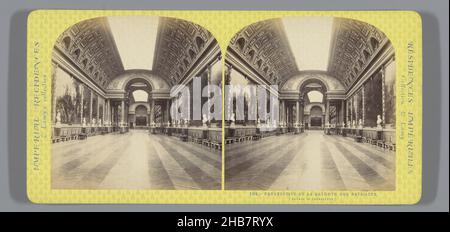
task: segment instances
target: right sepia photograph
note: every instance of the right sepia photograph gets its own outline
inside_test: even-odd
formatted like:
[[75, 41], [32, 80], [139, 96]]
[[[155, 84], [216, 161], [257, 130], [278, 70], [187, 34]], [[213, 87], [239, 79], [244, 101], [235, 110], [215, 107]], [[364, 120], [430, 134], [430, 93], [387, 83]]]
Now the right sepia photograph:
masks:
[[231, 40], [225, 56], [224, 142], [225, 156], [225, 190], [336, 190], [363, 191], [367, 190], [392, 191], [396, 190], [396, 131], [396, 72], [395, 51], [388, 37], [374, 26], [357, 20], [333, 17], [293, 16], [262, 21], [249, 25], [237, 33]]

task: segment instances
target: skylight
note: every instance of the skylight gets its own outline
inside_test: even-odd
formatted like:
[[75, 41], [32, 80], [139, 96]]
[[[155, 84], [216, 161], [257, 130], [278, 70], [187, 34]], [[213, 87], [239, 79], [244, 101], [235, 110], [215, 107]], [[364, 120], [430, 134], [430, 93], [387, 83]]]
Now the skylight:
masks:
[[134, 101], [137, 102], [147, 102], [148, 98], [148, 93], [146, 91], [142, 90], [136, 90], [132, 93], [133, 95]]
[[310, 91], [307, 95], [310, 103], [322, 103], [323, 99], [323, 94], [321, 92], [314, 90], [315, 91]]
[[159, 18], [152, 16], [115, 16], [113, 17], [108, 17], [108, 22], [125, 70], [134, 69], [142, 69], [151, 70], [152, 68], [155, 49]]
[[295, 58], [297, 66], [299, 70], [317, 70], [326, 71], [328, 67], [329, 56], [331, 43], [333, 21], [333, 17], [314, 17], [286, 17], [282, 19], [286, 35]]

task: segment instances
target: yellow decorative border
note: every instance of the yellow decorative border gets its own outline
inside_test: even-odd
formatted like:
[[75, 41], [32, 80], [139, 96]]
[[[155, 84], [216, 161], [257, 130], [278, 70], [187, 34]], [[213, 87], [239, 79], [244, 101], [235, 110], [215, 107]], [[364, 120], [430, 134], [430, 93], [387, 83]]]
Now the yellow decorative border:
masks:
[[[28, 19], [27, 52], [27, 190], [30, 201], [37, 203], [131, 203], [180, 204], [413, 204], [418, 202], [421, 196], [422, 170], [422, 28], [420, 14], [410, 11], [156, 11], [90, 10], [37, 10], [30, 13]], [[395, 48], [396, 62], [397, 122], [396, 191], [247, 191], [225, 190], [52, 190], [50, 185], [51, 127], [50, 121], [51, 93], [51, 52], [57, 37], [66, 29], [76, 23], [90, 17], [140, 15], [175, 17], [191, 21], [208, 29], [216, 38], [224, 55], [229, 41], [235, 33], [247, 25], [262, 20], [287, 16], [331, 16], [355, 19], [374, 25], [386, 34]]]

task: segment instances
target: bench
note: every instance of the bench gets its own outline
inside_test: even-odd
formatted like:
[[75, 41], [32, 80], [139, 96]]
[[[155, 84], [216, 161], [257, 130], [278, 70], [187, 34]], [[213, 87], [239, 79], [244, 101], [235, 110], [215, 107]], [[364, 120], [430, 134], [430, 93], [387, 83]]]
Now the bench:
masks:
[[255, 136], [254, 134], [252, 140], [260, 140], [261, 138], [261, 134], [256, 134]]
[[229, 138], [231, 137], [227, 138], [225, 138], [225, 144], [230, 144], [234, 142], [234, 138], [233, 137]]
[[212, 146], [211, 145], [211, 143], [209, 139], [203, 139], [202, 141], [202, 145], [204, 145], [208, 147]]
[[180, 138], [181, 141], [186, 142], [188, 141], [188, 136], [183, 134], [181, 134], [179, 138]]

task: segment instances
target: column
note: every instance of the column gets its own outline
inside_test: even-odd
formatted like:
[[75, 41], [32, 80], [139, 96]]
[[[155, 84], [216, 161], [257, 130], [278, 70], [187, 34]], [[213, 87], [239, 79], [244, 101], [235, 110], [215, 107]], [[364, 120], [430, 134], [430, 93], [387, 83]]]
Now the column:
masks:
[[286, 125], [288, 125], [291, 121], [291, 109], [290, 105], [287, 105], [286, 108]]
[[83, 85], [80, 85], [81, 102], [81, 110], [80, 108], [81, 114], [80, 122], [81, 124], [83, 123], [84, 111], [84, 90]]
[[297, 100], [296, 103], [296, 124], [299, 124], [300, 122], [300, 107], [299, 100]]
[[89, 119], [88, 123], [90, 124], [92, 121], [92, 115], [93, 99], [93, 93], [94, 95], [93, 90], [90, 95], [90, 106]]
[[341, 127], [344, 121], [345, 108], [345, 104], [344, 100], [341, 100], [340, 107], [340, 112], [339, 121]]
[[154, 120], [154, 113], [155, 103], [153, 98], [151, 101], [151, 107], [150, 105], [151, 110], [150, 111], [150, 123], [153, 124]]
[[353, 114], [354, 116], [353, 107], [354, 109], [353, 104], [353, 98], [350, 98], [350, 122], [348, 122], [351, 128], [352, 125], [353, 127], [353, 119], [354, 121]]
[[108, 112], [107, 110], [108, 116], [108, 125], [111, 125], [112, 123], [112, 113], [111, 104], [111, 100], [108, 99]]
[[302, 133], [304, 130], [304, 118], [303, 120], [304, 114], [304, 103], [302, 99], [300, 99], [300, 112], [299, 116], [301, 125], [302, 125], [301, 130]]
[[97, 125], [99, 121], [99, 117], [100, 113], [99, 110], [100, 106], [99, 108], [100, 104], [100, 96], [98, 96], [97, 99], [97, 110], [96, 121]]
[[[206, 70], [207, 85], [208, 95], [208, 101], [210, 97], [211, 91], [210, 87], [211, 81], [211, 64], [208, 64]], [[206, 112], [208, 116], [209, 122], [210, 124], [211, 122], [212, 115], [210, 115], [211, 106], [209, 101], [208, 102], [208, 111]], [[191, 106], [193, 109], [193, 104]], [[244, 108], [245, 110], [245, 106], [244, 104]], [[244, 117], [244, 121], [246, 120]], [[191, 116], [193, 115], [192, 113]]]
[[385, 127], [385, 94], [386, 96], [385, 89], [385, 66], [384, 64], [381, 70], [380, 70], [382, 77], [382, 109], [382, 125], [384, 129]]
[[123, 125], [125, 122], [125, 101], [123, 98], [121, 101], [121, 124]]
[[362, 102], [362, 120], [361, 118], [362, 122], [362, 126], [364, 127], [365, 123], [365, 116], [366, 118], [365, 113], [365, 89], [364, 84], [361, 88]]
[[326, 134], [330, 134], [330, 130], [329, 126], [330, 128], [329, 121], [329, 113], [330, 103], [329, 99], [326, 99], [325, 114], [325, 120], [324, 124], [325, 128], [325, 132]]
[[166, 122], [168, 126], [170, 119], [170, 110], [169, 112], [170, 108], [170, 104], [169, 101], [171, 100], [167, 99], [166, 102], [165, 118], [165, 122]]

